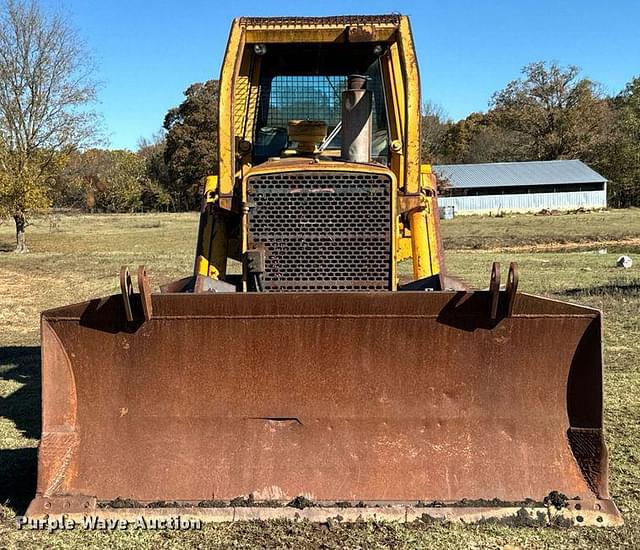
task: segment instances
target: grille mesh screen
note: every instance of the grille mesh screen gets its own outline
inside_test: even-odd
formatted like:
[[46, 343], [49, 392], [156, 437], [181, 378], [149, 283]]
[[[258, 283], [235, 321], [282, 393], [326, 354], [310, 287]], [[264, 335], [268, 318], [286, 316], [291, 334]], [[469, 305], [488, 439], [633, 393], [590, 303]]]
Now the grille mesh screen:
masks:
[[340, 172], [294, 172], [250, 177], [248, 182], [249, 204], [249, 247], [265, 249], [265, 263], [264, 286], [266, 291], [327, 291], [338, 290], [381, 291], [390, 289], [391, 235], [391, 182], [389, 176], [372, 174]]

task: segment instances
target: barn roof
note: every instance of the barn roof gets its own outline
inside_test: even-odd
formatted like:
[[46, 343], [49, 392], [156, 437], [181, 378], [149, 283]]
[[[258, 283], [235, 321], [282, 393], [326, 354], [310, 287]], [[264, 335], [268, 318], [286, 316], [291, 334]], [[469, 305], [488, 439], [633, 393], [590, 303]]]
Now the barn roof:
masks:
[[555, 160], [548, 161], [510, 162], [473, 164], [433, 165], [433, 169], [438, 175], [447, 179], [451, 187], [462, 188], [545, 185], [556, 185], [586, 183], [598, 183], [607, 182], [606, 178], [597, 173], [579, 160]]

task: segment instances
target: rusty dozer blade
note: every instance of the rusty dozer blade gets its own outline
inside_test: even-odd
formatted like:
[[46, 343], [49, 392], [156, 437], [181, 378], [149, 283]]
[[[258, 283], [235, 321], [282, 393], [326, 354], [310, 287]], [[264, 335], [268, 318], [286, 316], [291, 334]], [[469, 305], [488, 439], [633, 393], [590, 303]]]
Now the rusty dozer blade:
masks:
[[[514, 276], [504, 293], [494, 281], [488, 292], [319, 293], [293, 294], [261, 293], [151, 294], [143, 283], [137, 295], [126, 283], [126, 299], [118, 295], [47, 311], [42, 316], [43, 435], [39, 450], [37, 494], [26, 514], [140, 514], [140, 505], [151, 516], [172, 513], [218, 520], [276, 517], [384, 517], [407, 521], [422, 517], [475, 519], [524, 515], [545, 522], [557, 515], [575, 524], [612, 525], [622, 522], [607, 490], [607, 457], [602, 428], [601, 314], [596, 310], [516, 292]], [[127, 321], [127, 301], [134, 319]]]

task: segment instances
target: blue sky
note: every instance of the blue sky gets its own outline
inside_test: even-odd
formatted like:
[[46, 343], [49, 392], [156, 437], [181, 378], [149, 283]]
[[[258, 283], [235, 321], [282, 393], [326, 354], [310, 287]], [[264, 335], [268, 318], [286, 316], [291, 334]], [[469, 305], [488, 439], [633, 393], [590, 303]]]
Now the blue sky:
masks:
[[219, 2], [200, 0], [43, 0], [46, 6], [65, 9], [94, 54], [99, 69], [98, 78], [104, 83], [100, 93], [99, 110], [103, 113], [110, 147], [135, 149], [139, 137], [149, 137], [160, 129], [166, 111], [181, 102], [183, 91], [193, 82], [217, 78], [232, 17], [244, 15], [322, 15], [399, 12], [410, 15], [420, 64], [423, 97], [440, 105], [451, 118], [459, 119], [474, 111], [485, 110], [492, 93], [517, 76], [522, 66], [535, 60], [551, 60], [581, 66], [585, 75], [602, 83], [607, 93], [618, 93], [633, 76], [640, 74], [640, 0], [471, 0], [379, 1], [324, 0], [320, 2], [252, 0]]

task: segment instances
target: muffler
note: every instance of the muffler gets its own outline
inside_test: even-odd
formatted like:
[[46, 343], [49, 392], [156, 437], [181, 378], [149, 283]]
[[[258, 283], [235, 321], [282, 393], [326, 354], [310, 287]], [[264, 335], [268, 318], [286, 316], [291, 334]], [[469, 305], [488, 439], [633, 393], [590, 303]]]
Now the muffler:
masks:
[[359, 163], [368, 163], [371, 159], [372, 131], [372, 94], [366, 87], [368, 77], [359, 75], [349, 75], [347, 82], [347, 89], [342, 92], [342, 138], [341, 155], [343, 160]]

